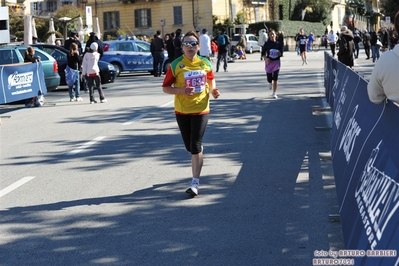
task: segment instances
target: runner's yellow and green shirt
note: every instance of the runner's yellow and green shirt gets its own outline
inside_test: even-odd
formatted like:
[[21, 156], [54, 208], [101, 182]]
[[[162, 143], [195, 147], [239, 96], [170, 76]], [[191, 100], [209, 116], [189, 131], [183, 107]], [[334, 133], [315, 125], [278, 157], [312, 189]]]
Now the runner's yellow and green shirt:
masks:
[[198, 115], [210, 113], [209, 99], [209, 86], [207, 81], [214, 80], [214, 75], [212, 71], [212, 66], [209, 60], [204, 57], [198, 56], [192, 61], [189, 60], [183, 55], [172, 62], [167, 72], [162, 86], [172, 86], [176, 88], [189, 87], [195, 87], [194, 93], [192, 96], [188, 96], [180, 94], [176, 94], [174, 99], [175, 113], [178, 114], [183, 114]]

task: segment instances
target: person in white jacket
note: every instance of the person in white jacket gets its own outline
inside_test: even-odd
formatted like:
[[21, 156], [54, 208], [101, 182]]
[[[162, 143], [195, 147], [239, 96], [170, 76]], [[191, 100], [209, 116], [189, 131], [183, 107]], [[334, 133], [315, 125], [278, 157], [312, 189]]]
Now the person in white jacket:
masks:
[[[399, 66], [399, 45], [396, 45], [393, 49], [382, 54], [380, 58], [375, 65], [371, 75], [370, 80], [367, 87], [368, 94], [370, 101], [377, 104], [383, 102], [386, 98], [399, 104], [399, 88], [398, 90], [399, 78], [398, 72]], [[399, 12], [397, 12], [394, 19], [394, 23], [396, 31], [399, 32]]]
[[86, 52], [83, 58], [82, 67], [82, 74], [87, 80], [88, 85], [89, 89], [90, 103], [92, 104], [97, 103], [94, 96], [94, 88], [98, 89], [100, 98], [100, 102], [103, 103], [107, 102], [104, 95], [101, 85], [100, 70], [98, 64], [100, 58], [100, 54], [97, 52], [98, 46], [97, 42], [93, 42], [90, 46], [90, 51]]
[[[259, 31], [259, 35], [258, 44], [260, 47], [263, 47], [265, 43], [268, 39], [267, 32], [266, 34], [266, 29], [262, 29]], [[263, 58], [261, 55], [260, 60], [263, 60]]]
[[199, 37], [200, 46], [199, 55], [208, 58], [209, 61], [211, 55], [212, 55], [211, 47], [211, 43], [210, 38], [208, 34], [208, 30], [204, 28], [203, 30], [202, 28], [202, 33]]

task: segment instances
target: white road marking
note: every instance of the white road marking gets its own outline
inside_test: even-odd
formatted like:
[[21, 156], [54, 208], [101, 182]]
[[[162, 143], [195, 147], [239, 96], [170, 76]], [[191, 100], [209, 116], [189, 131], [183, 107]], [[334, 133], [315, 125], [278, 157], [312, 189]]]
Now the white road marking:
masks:
[[142, 114], [122, 124], [123, 125], [129, 125], [138, 120], [147, 116], [147, 114]]
[[74, 155], [93, 145], [99, 141], [107, 137], [105, 136], [100, 136], [98, 137], [93, 140], [88, 142], [74, 150], [68, 153], [67, 155]]
[[158, 107], [165, 107], [170, 105], [174, 103], [174, 101], [169, 101], [171, 102], [168, 102]]
[[36, 177], [34, 176], [28, 176], [21, 179], [16, 182], [5, 188], [0, 191], [0, 198], [11, 192], [24, 184], [28, 182], [34, 178]]

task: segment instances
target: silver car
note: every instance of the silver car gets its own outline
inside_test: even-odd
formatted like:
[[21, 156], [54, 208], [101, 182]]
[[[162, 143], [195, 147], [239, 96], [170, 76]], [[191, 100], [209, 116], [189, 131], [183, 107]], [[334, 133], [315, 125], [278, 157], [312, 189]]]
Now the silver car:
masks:
[[[246, 40], [246, 45], [245, 50], [246, 52], [251, 54], [252, 53], [255, 51], [261, 52], [262, 48], [258, 43], [258, 38], [253, 34], [244, 34], [244, 36]], [[239, 40], [240, 40], [240, 36], [239, 34], [235, 34], [232, 39], [231, 44], [232, 45], [236, 46]]]

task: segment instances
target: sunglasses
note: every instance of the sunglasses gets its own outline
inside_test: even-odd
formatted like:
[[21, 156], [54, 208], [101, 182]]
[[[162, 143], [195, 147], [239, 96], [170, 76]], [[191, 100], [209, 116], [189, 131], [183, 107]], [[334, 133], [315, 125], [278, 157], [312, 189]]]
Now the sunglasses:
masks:
[[187, 41], [186, 42], [182, 42], [182, 45], [186, 47], [194, 47], [200, 44], [196, 41], [190, 41], [192, 42]]

